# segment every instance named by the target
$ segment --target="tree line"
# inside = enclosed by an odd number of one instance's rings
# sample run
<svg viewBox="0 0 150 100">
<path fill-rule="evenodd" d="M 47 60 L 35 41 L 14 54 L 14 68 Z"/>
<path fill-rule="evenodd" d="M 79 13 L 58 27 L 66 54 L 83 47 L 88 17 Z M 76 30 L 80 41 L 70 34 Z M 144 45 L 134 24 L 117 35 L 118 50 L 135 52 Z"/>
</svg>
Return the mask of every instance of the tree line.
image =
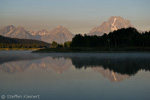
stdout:
<svg viewBox="0 0 150 100">
<path fill-rule="evenodd" d="M 108 34 L 106 34 L 106 33 L 101 36 L 95 36 L 97 35 L 91 36 L 78 34 L 76 35 L 75 36 L 72 40 L 72 41 L 70 45 L 70 47 L 100 47 L 113 48 L 130 47 L 150 47 L 150 32 L 146 32 L 140 33 L 134 28 L 130 28 L 132 27 L 128 28 L 123 28 L 116 31 L 111 32 Z"/>
</svg>

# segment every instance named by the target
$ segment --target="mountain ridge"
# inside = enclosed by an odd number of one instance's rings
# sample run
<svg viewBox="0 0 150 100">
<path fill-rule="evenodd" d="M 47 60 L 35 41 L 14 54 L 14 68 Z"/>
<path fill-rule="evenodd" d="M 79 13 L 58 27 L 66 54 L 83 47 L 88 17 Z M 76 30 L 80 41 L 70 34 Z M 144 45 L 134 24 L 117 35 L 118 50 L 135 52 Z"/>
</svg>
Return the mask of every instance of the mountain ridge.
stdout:
<svg viewBox="0 0 150 100">
<path fill-rule="evenodd" d="M 47 40 L 47 42 L 51 42 L 55 41 L 59 43 L 63 43 L 67 41 L 71 41 L 74 36 L 68 29 L 64 27 L 59 25 L 60 26 L 58 26 L 54 28 L 45 35 L 43 36 L 41 40 L 43 40 L 41 41 Z"/>
<path fill-rule="evenodd" d="M 50 43 L 54 41 L 56 41 L 58 43 L 63 43 L 67 41 L 71 41 L 74 36 L 74 34 L 73 34 L 66 28 L 60 25 L 56 26 L 56 27 L 49 31 L 48 31 L 45 29 L 37 31 L 29 30 L 31 31 L 29 31 L 24 28 L 20 26 L 16 27 L 12 25 L 9 25 L 5 27 L 0 30 L 0 35 L 2 35 L 8 37 L 16 38 L 27 39 L 34 39 Z M 108 20 L 103 22 L 100 26 L 94 28 L 88 33 L 86 34 L 89 35 L 95 35 L 100 36 L 104 34 L 104 33 L 108 34 L 108 33 L 113 31 L 116 30 L 123 28 L 133 27 L 133 26 L 130 22 L 130 21 L 123 18 L 119 16 L 111 16 Z"/>
<path fill-rule="evenodd" d="M 34 39 L 42 41 L 51 43 L 51 42 L 55 41 L 59 43 L 64 43 L 66 41 L 71 41 L 74 36 L 75 35 L 71 33 L 68 29 L 64 27 L 59 25 L 59 26 L 56 27 L 50 31 L 48 31 L 45 29 L 41 30 L 36 32 L 31 30 L 32 31 L 29 31 L 20 26 L 16 27 L 13 25 L 9 25 L 5 27 L 0 30 L 0 35 L 7 37 L 15 38 L 26 39 Z"/>
</svg>

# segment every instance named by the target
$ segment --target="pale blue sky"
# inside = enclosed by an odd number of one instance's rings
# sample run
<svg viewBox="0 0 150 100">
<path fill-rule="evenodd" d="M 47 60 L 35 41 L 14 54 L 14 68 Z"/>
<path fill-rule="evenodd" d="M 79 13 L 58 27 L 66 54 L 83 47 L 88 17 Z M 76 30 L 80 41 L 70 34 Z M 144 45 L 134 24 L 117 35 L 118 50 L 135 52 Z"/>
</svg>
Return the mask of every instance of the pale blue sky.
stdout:
<svg viewBox="0 0 150 100">
<path fill-rule="evenodd" d="M 109 17 L 114 16 L 120 16 L 131 21 L 131 22 L 137 29 L 142 30 L 150 30 L 150 0 L 0 0 L 0 28 L 1 28 L 8 25 L 22 26 L 29 30 L 40 30 L 44 28 L 48 30 L 50 30 L 58 25 L 61 25 L 66 27 L 73 33 L 87 33 L 94 27 L 98 26 L 104 21 L 108 20 Z"/>
</svg>

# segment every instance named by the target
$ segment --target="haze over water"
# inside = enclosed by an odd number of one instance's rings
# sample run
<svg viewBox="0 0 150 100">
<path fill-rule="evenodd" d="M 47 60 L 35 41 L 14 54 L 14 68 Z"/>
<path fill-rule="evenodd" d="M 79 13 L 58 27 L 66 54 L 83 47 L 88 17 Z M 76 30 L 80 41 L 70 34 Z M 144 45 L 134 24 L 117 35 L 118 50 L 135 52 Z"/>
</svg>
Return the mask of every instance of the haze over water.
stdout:
<svg viewBox="0 0 150 100">
<path fill-rule="evenodd" d="M 149 76 L 150 78 L 150 72 L 149 74 L 150 66 L 150 53 L 87 53 L 81 53 L 83 54 L 77 53 L 74 54 L 70 53 L 57 53 L 49 54 L 45 53 L 43 54 L 33 53 L 29 53 L 32 51 L 0 51 L 0 58 L 3 60 L 0 60 L 0 81 L 1 79 L 0 88 L 0 95 L 23 95 L 27 94 L 28 95 L 39 95 L 41 100 L 74 100 L 101 100 L 99 99 L 106 100 L 150 100 L 149 92 L 150 88 L 149 86 L 150 82 Z"/>
</svg>

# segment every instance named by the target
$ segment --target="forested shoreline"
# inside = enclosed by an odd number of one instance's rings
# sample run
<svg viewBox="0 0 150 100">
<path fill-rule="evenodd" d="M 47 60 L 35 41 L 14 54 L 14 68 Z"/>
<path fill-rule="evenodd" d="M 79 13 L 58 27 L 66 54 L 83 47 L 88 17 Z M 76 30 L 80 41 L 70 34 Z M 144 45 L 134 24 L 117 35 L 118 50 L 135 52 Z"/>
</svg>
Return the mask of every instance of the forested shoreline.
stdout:
<svg viewBox="0 0 150 100">
<path fill-rule="evenodd" d="M 146 51 L 150 51 L 150 32 L 146 32 L 140 33 L 134 28 L 130 28 L 132 27 L 128 28 L 123 28 L 113 32 L 111 32 L 108 34 L 104 34 L 101 36 L 97 36 L 95 35 L 93 36 L 77 34 L 72 40 L 73 41 L 68 41 L 63 44 L 59 44 L 54 41 L 51 44 L 50 48 L 39 50 L 36 52 L 95 52 L 112 51 Z"/>
</svg>

